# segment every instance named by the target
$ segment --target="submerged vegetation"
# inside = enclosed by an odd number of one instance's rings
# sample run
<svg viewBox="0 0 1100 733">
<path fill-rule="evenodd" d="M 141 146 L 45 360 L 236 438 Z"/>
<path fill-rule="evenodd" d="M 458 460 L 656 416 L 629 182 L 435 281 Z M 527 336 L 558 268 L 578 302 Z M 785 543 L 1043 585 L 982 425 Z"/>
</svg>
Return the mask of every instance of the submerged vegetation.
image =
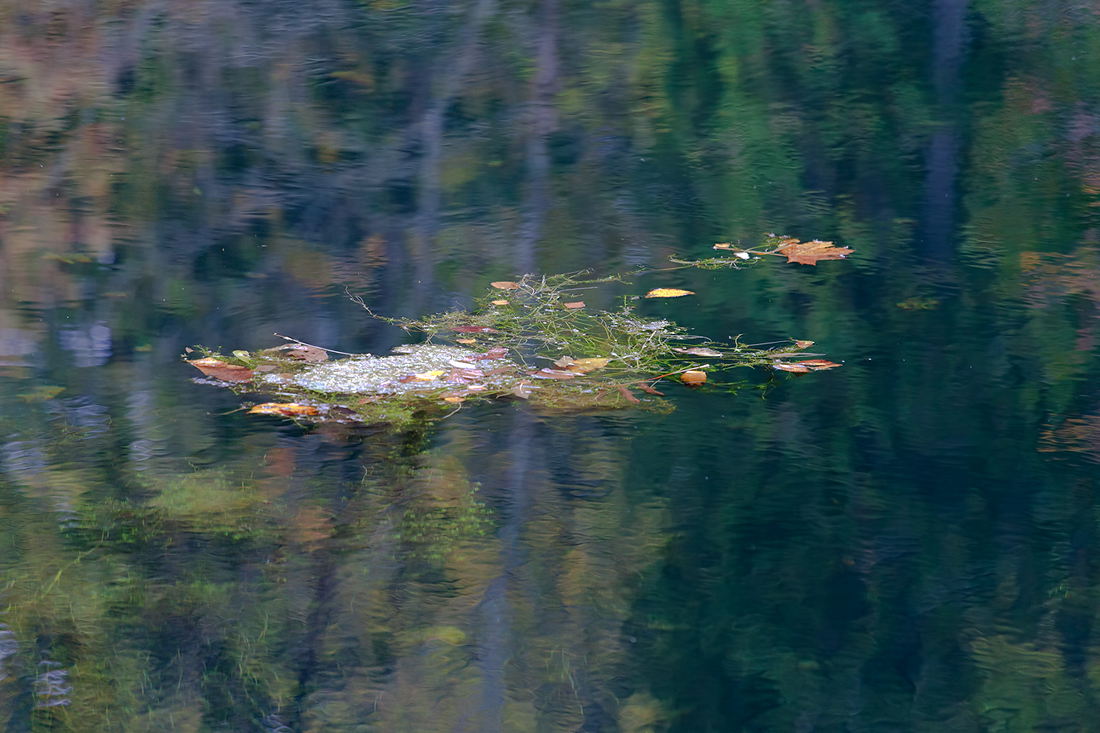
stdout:
<svg viewBox="0 0 1100 733">
<path fill-rule="evenodd" d="M 547 276 L 526 275 L 517 281 L 496 281 L 474 311 L 454 310 L 415 319 L 395 319 L 376 315 L 359 296 L 350 296 L 372 316 L 424 338 L 423 342 L 397 347 L 395 355 L 345 354 L 345 358 L 329 361 L 327 349 L 287 338 L 290 344 L 254 353 L 235 351 L 229 356 L 202 350 L 204 358 L 189 361 L 216 384 L 230 385 L 244 394 L 273 394 L 279 401 L 252 405 L 251 413 L 321 420 L 399 423 L 477 398 L 520 398 L 542 409 L 576 411 L 644 406 L 649 409 L 669 409 L 656 383 L 671 379 L 693 388 L 708 382 L 708 373 L 743 367 L 767 367 L 778 371 L 805 373 L 839 367 L 804 351 L 814 342 L 794 340 L 769 349 L 706 341 L 668 320 L 641 318 L 632 303 L 642 296 L 625 296 L 620 307 L 610 310 L 590 309 L 579 295 L 606 283 L 623 282 L 621 275 L 587 280 L 584 273 Z M 841 259 L 851 251 L 825 242 L 806 242 L 770 235 L 767 248 L 739 251 L 728 243 L 714 246 L 733 255 L 679 264 L 710 269 L 756 263 L 764 255 L 787 255 L 788 261 L 811 265 L 822 259 Z M 692 291 L 659 287 L 646 293 L 647 299 L 692 296 Z"/>
</svg>

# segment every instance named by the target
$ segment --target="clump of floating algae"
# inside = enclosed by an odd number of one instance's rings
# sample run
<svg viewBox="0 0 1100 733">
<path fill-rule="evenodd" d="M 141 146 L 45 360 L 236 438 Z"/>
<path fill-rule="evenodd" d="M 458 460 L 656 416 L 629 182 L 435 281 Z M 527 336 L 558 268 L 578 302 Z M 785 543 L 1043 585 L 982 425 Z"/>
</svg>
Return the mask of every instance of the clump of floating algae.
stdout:
<svg viewBox="0 0 1100 733">
<path fill-rule="evenodd" d="M 255 371 L 253 375 L 230 386 L 243 393 L 270 393 L 283 400 L 295 400 L 294 410 L 274 413 L 297 419 L 353 421 L 368 423 L 407 424 L 450 409 L 467 399 L 515 396 L 544 411 L 569 412 L 631 408 L 666 411 L 672 407 L 653 393 L 639 396 L 630 391 L 640 384 L 701 369 L 711 372 L 741 366 L 774 365 L 782 358 L 807 356 L 795 342 L 768 350 L 701 340 L 668 320 L 640 318 L 627 297 L 616 311 L 588 309 L 576 293 L 621 278 L 583 280 L 581 274 L 524 277 L 515 282 L 499 283 L 474 311 L 456 310 L 414 319 L 395 319 L 378 316 L 359 298 L 351 296 L 373 317 L 425 337 L 426 342 L 397 347 L 391 356 L 351 355 L 344 359 L 307 364 L 283 348 L 251 353 L 237 351 L 229 358 L 201 349 L 203 355 Z M 600 361 L 599 367 L 576 369 L 568 364 L 573 360 Z"/>
<path fill-rule="evenodd" d="M 478 356 L 470 350 L 432 344 L 398 347 L 403 353 L 394 356 L 376 357 L 367 355 L 309 365 L 292 373 L 260 375 L 259 383 L 279 387 L 296 387 L 316 393 L 353 395 L 372 394 L 393 396 L 430 394 L 447 385 L 444 375 L 456 371 L 455 362 L 478 366 L 478 361 L 467 361 Z M 490 363 L 502 373 L 479 377 L 481 383 L 499 390 L 507 387 L 515 378 L 507 374 L 520 366 L 509 361 L 505 367 L 502 359 L 494 359 Z M 442 371 L 431 378 L 417 379 L 417 375 L 431 375 Z"/>
</svg>

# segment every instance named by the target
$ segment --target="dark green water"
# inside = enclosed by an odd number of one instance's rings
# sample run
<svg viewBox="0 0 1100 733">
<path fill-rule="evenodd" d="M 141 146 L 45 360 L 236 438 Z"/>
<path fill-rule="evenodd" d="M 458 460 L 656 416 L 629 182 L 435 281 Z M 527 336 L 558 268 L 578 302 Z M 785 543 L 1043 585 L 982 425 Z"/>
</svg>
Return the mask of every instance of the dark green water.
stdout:
<svg viewBox="0 0 1100 733">
<path fill-rule="evenodd" d="M 917 2 L 367 0 L 24 3 L 0 0 L 0 729 L 12 731 L 1096 731 L 1100 689 L 1100 367 L 1100 17 L 1094 3 L 1026 0 Z M 492 279 L 591 268 L 600 275 L 710 254 L 714 241 L 756 242 L 769 231 L 836 241 L 857 251 L 847 262 L 639 275 L 630 288 L 689 287 L 697 297 L 640 306 L 717 340 L 810 339 L 843 369 L 793 378 L 746 370 L 739 393 L 667 387 L 675 412 L 545 417 L 513 404 L 473 407 L 418 430 L 306 426 L 243 414 L 233 394 L 195 383 L 179 356 L 189 344 L 251 349 L 275 345 L 274 331 L 342 351 L 383 353 L 406 336 L 365 316 L 346 290 L 387 316 L 413 316 L 470 303 Z"/>
</svg>

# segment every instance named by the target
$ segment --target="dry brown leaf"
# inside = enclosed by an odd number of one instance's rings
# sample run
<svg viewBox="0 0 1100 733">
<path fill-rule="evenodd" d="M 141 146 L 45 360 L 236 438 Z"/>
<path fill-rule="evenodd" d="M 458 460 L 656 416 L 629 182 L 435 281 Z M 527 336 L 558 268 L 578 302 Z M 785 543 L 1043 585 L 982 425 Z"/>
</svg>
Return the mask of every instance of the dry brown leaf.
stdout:
<svg viewBox="0 0 1100 733">
<path fill-rule="evenodd" d="M 775 362 L 772 366 L 774 369 L 792 373 L 808 373 L 812 370 L 808 367 L 798 363 L 793 363 L 791 364 L 779 362 Z"/>
<path fill-rule="evenodd" d="M 795 340 L 794 342 L 797 348 L 802 349 L 807 348 L 811 346 L 816 342 L 808 340 Z"/>
<path fill-rule="evenodd" d="M 826 370 L 840 367 L 840 364 L 825 360 L 819 359 L 814 359 L 796 363 L 808 367 L 813 371 Z"/>
<path fill-rule="evenodd" d="M 204 375 L 229 382 L 242 382 L 251 380 L 253 376 L 253 370 L 237 365 L 227 363 L 210 357 L 200 359 L 188 362 L 200 370 Z"/>
<path fill-rule="evenodd" d="M 474 339 L 456 339 L 456 342 L 461 344 L 468 345 L 476 344 L 478 342 Z"/>
<path fill-rule="evenodd" d="M 645 298 L 670 298 L 681 297 L 696 294 L 692 291 L 672 288 L 655 288 L 646 293 Z"/>
<path fill-rule="evenodd" d="M 786 256 L 789 263 L 794 262 L 802 264 L 815 265 L 821 260 L 836 260 L 843 259 L 854 251 L 845 247 L 835 247 L 833 243 L 817 240 L 802 242 L 792 238 L 785 238 L 773 252 Z"/>
<path fill-rule="evenodd" d="M 621 395 L 629 402 L 635 404 L 639 404 L 640 400 L 633 395 L 626 386 L 622 385 L 618 385 L 617 388 Z"/>
<path fill-rule="evenodd" d="M 508 350 L 506 347 L 497 346 L 490 349 L 486 353 L 472 355 L 466 358 L 474 360 L 490 360 L 501 359 L 507 354 Z"/>
<path fill-rule="evenodd" d="M 535 387 L 526 383 L 520 383 L 513 387 L 511 391 L 512 394 L 523 399 L 527 399 L 532 395 L 532 391 Z"/>
<path fill-rule="evenodd" d="M 570 356 L 566 355 L 553 362 L 554 366 L 558 367 L 562 369 L 568 368 L 569 365 L 573 363 L 574 359 Z"/>
<path fill-rule="evenodd" d="M 509 304 L 509 301 L 505 300 L 493 300 L 492 302 L 491 300 L 491 305 L 496 306 L 504 306 Z"/>
<path fill-rule="evenodd" d="M 318 414 L 318 410 L 315 406 L 295 403 L 265 403 L 255 406 L 249 410 L 249 414 L 257 414 L 276 415 L 288 417 L 305 416 L 312 416 Z"/>
<path fill-rule="evenodd" d="M 286 356 L 296 359 L 307 362 L 315 363 L 327 361 L 328 355 L 325 350 L 317 347 L 299 344 L 287 350 Z"/>
<path fill-rule="evenodd" d="M 723 355 L 721 352 L 711 349 L 703 347 L 699 347 L 683 348 L 673 347 L 672 351 L 679 353 L 697 356 L 712 357 L 719 357 Z"/>
<path fill-rule="evenodd" d="M 515 282 L 509 281 L 495 281 L 491 283 L 491 286 L 497 289 L 506 290 L 516 290 L 521 287 Z"/>
<path fill-rule="evenodd" d="M 576 302 L 568 302 L 563 304 L 565 308 L 570 309 L 580 309 L 585 307 L 585 303 L 582 301 L 578 301 Z"/>
<path fill-rule="evenodd" d="M 545 368 L 530 375 L 533 377 L 543 379 L 556 379 L 561 380 L 572 379 L 577 376 L 574 372 Z"/>
<path fill-rule="evenodd" d="M 572 361 L 567 367 L 569 371 L 585 374 L 592 371 L 604 368 L 611 360 L 607 358 L 583 358 Z"/>
<path fill-rule="evenodd" d="M 645 382 L 640 382 L 633 385 L 637 388 L 648 394 L 659 396 L 665 396 L 663 392 L 658 391 L 649 384 Z"/>
<path fill-rule="evenodd" d="M 681 374 L 680 378 L 681 382 L 691 387 L 696 387 L 707 382 L 707 376 L 704 371 L 690 370 Z"/>
</svg>

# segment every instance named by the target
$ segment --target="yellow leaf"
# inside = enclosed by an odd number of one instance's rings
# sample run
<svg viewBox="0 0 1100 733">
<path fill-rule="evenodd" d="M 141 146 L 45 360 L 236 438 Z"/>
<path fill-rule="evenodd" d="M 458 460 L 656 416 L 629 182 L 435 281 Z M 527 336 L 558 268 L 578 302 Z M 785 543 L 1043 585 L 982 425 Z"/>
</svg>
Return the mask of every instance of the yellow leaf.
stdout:
<svg viewBox="0 0 1100 733">
<path fill-rule="evenodd" d="M 491 305 L 498 306 L 504 306 L 509 304 L 509 301 L 505 300 L 493 300 L 492 302 L 491 300 Z"/>
<path fill-rule="evenodd" d="M 456 339 L 456 342 L 459 343 L 468 345 L 477 343 L 476 339 Z"/>
<path fill-rule="evenodd" d="M 587 373 L 595 370 L 604 368 L 611 360 L 607 358 L 581 358 L 573 361 L 566 366 L 570 371 L 582 373 Z"/>
<path fill-rule="evenodd" d="M 414 374 L 414 379 L 422 381 L 430 381 L 436 379 L 444 374 L 444 370 L 436 370 L 418 374 Z"/>
<path fill-rule="evenodd" d="M 695 295 L 693 291 L 671 288 L 657 288 L 650 291 L 644 296 L 648 298 L 669 298 L 682 297 L 688 295 Z"/>
</svg>

